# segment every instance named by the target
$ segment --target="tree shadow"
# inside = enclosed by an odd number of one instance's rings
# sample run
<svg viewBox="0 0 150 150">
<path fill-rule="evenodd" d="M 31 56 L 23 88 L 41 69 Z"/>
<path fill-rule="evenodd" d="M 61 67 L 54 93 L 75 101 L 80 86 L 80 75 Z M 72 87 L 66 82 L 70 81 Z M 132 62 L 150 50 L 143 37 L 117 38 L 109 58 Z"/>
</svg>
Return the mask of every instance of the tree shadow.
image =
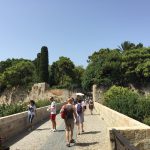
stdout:
<svg viewBox="0 0 150 150">
<path fill-rule="evenodd" d="M 74 145 L 83 147 L 88 146 L 98 144 L 98 142 L 92 142 L 88 143 L 77 143 Z"/>
<path fill-rule="evenodd" d="M 87 132 L 83 132 L 82 134 L 94 134 L 101 133 L 101 131 L 91 131 Z"/>
</svg>

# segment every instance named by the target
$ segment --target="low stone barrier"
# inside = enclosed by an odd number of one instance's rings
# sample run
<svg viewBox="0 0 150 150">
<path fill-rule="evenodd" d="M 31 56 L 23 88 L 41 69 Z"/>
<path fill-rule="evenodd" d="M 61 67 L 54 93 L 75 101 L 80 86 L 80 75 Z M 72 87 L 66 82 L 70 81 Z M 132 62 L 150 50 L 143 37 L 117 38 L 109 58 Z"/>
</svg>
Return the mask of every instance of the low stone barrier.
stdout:
<svg viewBox="0 0 150 150">
<path fill-rule="evenodd" d="M 26 130 L 28 127 L 29 126 L 27 118 L 28 114 L 26 110 L 25 112 L 23 112 L 0 118 L 0 137 L 2 137 L 6 140 L 2 141 L 5 142 L 16 135 L 17 135 L 22 132 Z M 47 110 L 48 106 L 44 106 L 46 107 L 37 108 L 37 116 L 34 118 L 33 123 L 34 125 L 43 121 L 49 118 L 49 112 Z M 57 104 L 57 111 L 59 111 L 61 107 L 64 104 Z"/>
<path fill-rule="evenodd" d="M 104 120 L 104 121 L 107 126 L 108 139 L 111 139 L 111 141 L 108 141 L 108 149 L 113 150 L 114 148 L 113 138 L 114 138 L 112 134 L 112 130 L 113 128 L 120 132 L 123 135 L 130 141 L 130 143 L 137 147 L 140 150 L 150 150 L 150 126 L 144 124 L 127 116 L 122 114 L 107 107 L 103 105 L 96 102 L 94 102 L 94 105 L 96 110 L 99 114 L 102 120 Z"/>
</svg>

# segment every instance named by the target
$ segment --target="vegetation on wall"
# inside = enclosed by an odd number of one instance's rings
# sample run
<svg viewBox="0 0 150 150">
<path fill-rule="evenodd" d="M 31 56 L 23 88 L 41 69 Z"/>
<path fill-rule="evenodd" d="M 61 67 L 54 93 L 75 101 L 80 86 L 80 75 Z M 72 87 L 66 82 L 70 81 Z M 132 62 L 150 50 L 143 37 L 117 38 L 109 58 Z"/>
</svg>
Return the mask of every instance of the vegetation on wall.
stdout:
<svg viewBox="0 0 150 150">
<path fill-rule="evenodd" d="M 0 117 L 2 117 L 18 113 L 25 111 L 29 110 L 28 109 L 28 105 L 27 107 L 28 103 L 24 102 L 26 103 L 18 102 L 18 103 L 8 104 L 4 104 L 0 105 Z M 46 100 L 39 100 L 36 102 L 36 106 L 37 108 L 50 105 L 50 101 Z"/>
<path fill-rule="evenodd" d="M 104 105 L 105 105 L 117 111 L 135 119 L 145 123 L 149 125 L 150 125 L 150 121 L 149 123 L 150 117 L 150 97 L 141 96 L 140 94 L 128 88 L 117 86 L 112 86 L 104 95 Z"/>
</svg>

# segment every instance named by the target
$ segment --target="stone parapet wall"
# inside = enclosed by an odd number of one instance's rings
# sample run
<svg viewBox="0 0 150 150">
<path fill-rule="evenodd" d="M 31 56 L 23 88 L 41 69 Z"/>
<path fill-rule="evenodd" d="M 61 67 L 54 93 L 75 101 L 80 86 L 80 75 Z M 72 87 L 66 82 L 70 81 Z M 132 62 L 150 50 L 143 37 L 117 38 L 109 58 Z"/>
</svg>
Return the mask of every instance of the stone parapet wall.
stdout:
<svg viewBox="0 0 150 150">
<path fill-rule="evenodd" d="M 96 102 L 93 104 L 95 104 L 95 108 L 100 115 L 101 118 L 104 119 L 104 120 L 107 125 L 107 127 L 131 127 L 135 126 L 142 127 L 150 127 L 142 123 L 127 116 L 111 109 L 103 105 Z"/>
<path fill-rule="evenodd" d="M 96 102 L 94 102 L 94 105 L 96 110 L 100 116 L 100 117 L 105 123 L 107 127 L 108 133 L 108 146 L 110 150 L 113 150 L 114 148 L 114 143 L 109 141 L 110 138 L 111 140 L 112 141 L 113 141 L 112 129 L 114 128 L 127 138 L 130 142 L 132 144 L 141 150 L 150 150 L 150 126 L 144 124 L 140 122 L 122 114 L 107 107 L 103 105 Z"/>
<path fill-rule="evenodd" d="M 116 130 L 129 140 L 131 144 L 135 146 L 138 150 L 150 150 L 150 128 L 138 127 L 126 127 L 122 128 L 115 128 Z M 109 128 L 108 130 L 110 134 L 111 144 L 112 150 L 113 148 L 115 143 L 114 142 L 114 135 L 112 133 L 112 128 Z"/>
<path fill-rule="evenodd" d="M 16 135 L 26 130 L 28 127 L 29 126 L 27 117 L 28 117 L 27 111 L 21 113 L 19 113 L 12 115 L 4 117 L 1 117 L 0 120 L 0 137 L 1 137 L 5 138 L 4 142 L 5 142 Z M 47 107 L 49 106 L 44 106 L 46 107 L 37 108 L 37 116 L 34 118 L 33 123 L 36 124 L 41 122 L 49 118 L 49 112 L 47 111 Z M 57 104 L 57 111 L 59 111 L 61 107 L 64 104 Z"/>
</svg>

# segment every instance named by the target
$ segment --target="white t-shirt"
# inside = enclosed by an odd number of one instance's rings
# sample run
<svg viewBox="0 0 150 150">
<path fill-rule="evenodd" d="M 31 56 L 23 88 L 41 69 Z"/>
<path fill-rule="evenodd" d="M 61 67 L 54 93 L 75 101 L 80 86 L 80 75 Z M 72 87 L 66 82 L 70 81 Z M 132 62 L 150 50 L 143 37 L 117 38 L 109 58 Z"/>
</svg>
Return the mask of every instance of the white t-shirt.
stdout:
<svg viewBox="0 0 150 150">
<path fill-rule="evenodd" d="M 50 108 L 51 114 L 56 114 L 56 104 L 54 100 L 51 104 Z"/>
<path fill-rule="evenodd" d="M 82 101 L 82 106 L 86 106 L 86 105 L 85 101 Z"/>
<path fill-rule="evenodd" d="M 28 114 L 35 115 L 36 107 L 35 105 L 29 105 L 28 108 Z"/>
</svg>

